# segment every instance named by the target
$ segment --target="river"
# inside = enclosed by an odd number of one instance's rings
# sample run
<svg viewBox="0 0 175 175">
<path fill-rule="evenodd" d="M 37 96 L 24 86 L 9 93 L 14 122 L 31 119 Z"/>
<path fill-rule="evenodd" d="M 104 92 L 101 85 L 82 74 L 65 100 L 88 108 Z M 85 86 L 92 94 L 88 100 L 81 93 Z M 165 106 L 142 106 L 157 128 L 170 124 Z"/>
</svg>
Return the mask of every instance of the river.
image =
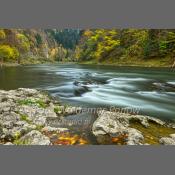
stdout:
<svg viewBox="0 0 175 175">
<path fill-rule="evenodd" d="M 108 107 L 135 108 L 139 109 L 139 113 L 148 115 L 162 119 L 175 120 L 175 72 L 174 72 L 167 68 L 150 68 L 128 67 L 105 66 L 99 65 L 89 65 L 67 64 L 58 64 L 52 65 L 36 65 L 13 67 L 6 67 L 0 68 L 0 89 L 10 90 L 22 87 L 27 88 L 34 88 L 46 90 L 52 95 L 56 97 L 59 97 L 62 103 L 77 106 L 94 108 L 95 107 Z"/>
</svg>

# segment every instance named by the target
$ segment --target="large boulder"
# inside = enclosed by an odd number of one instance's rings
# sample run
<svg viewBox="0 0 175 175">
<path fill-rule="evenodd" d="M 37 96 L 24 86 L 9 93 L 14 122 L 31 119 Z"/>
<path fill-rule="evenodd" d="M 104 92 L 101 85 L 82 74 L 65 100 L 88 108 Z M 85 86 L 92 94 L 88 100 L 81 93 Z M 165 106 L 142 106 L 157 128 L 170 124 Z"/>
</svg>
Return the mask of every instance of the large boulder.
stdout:
<svg viewBox="0 0 175 175">
<path fill-rule="evenodd" d="M 169 137 L 162 137 L 159 141 L 160 144 L 165 145 L 175 145 L 175 134 L 170 134 Z"/>
<path fill-rule="evenodd" d="M 127 136 L 126 141 L 127 145 L 139 145 L 143 144 L 144 138 L 141 132 L 136 129 L 132 128 L 128 128 L 126 133 L 128 134 L 128 138 Z"/>
<path fill-rule="evenodd" d="M 123 141 L 122 142 L 129 145 L 133 145 L 142 144 L 142 143 L 144 140 L 144 138 L 140 131 L 137 130 L 129 127 L 129 121 L 127 117 L 124 117 L 124 115 L 119 113 L 115 113 L 106 111 L 100 111 L 98 114 L 99 117 L 97 119 L 94 123 L 92 129 L 93 134 L 97 137 L 97 141 L 101 144 L 105 143 L 106 139 L 109 143 L 110 137 L 112 141 L 113 138 L 120 138 L 120 140 L 123 139 Z"/>
<path fill-rule="evenodd" d="M 104 111 L 99 111 L 97 120 L 94 123 L 92 129 L 93 134 L 97 137 L 97 141 L 101 144 L 105 143 L 105 141 L 109 142 L 110 138 L 112 141 L 114 137 L 116 141 L 118 137 L 119 139 L 118 140 L 124 139 L 122 141 L 122 143 L 129 145 L 139 145 L 144 143 L 144 138 L 141 132 L 138 130 L 130 127 L 130 123 L 133 121 L 137 121 L 138 122 L 145 127 L 149 127 L 149 123 L 150 121 L 160 125 L 165 125 L 165 122 L 162 121 L 158 119 L 147 116 L 138 115 L 134 115 L 125 113 L 114 112 Z"/>
<path fill-rule="evenodd" d="M 175 145 L 175 140 L 171 138 L 167 137 L 164 137 L 159 140 L 160 144 L 165 145 Z"/>
<path fill-rule="evenodd" d="M 30 132 L 19 139 L 18 143 L 26 145 L 50 145 L 51 143 L 49 138 L 44 135 L 40 132 L 36 130 L 34 130 Z"/>
</svg>

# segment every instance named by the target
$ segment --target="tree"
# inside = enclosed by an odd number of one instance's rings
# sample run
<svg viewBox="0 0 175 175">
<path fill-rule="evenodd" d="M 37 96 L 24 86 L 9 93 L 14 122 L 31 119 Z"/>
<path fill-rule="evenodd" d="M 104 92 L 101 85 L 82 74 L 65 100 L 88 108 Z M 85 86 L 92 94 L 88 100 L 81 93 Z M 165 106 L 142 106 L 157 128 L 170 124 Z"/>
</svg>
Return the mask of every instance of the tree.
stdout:
<svg viewBox="0 0 175 175">
<path fill-rule="evenodd" d="M 6 38 L 6 35 L 3 29 L 0 29 L 0 40 L 2 40 Z"/>
<path fill-rule="evenodd" d="M 144 50 L 144 56 L 147 58 L 156 57 L 160 56 L 160 40 L 159 40 L 160 38 L 161 30 L 155 29 L 151 29 L 149 30 L 148 31 L 148 35 L 147 39 L 145 43 Z"/>
<path fill-rule="evenodd" d="M 29 51 L 30 47 L 30 43 L 28 39 L 24 34 L 18 33 L 16 34 L 17 42 L 16 47 L 17 47 L 20 53 L 20 56 L 18 58 L 18 63 L 20 64 L 21 59 L 21 55 Z"/>
<path fill-rule="evenodd" d="M 13 47 L 11 47 L 8 45 L 0 45 L 0 51 L 1 65 L 5 59 L 5 61 L 11 60 L 15 60 L 18 56 L 19 58 L 19 53 L 17 49 Z"/>
<path fill-rule="evenodd" d="M 37 45 L 38 46 L 40 46 L 41 45 L 43 41 L 42 42 L 42 37 L 38 34 L 36 34 L 35 39 L 36 37 Z"/>
</svg>

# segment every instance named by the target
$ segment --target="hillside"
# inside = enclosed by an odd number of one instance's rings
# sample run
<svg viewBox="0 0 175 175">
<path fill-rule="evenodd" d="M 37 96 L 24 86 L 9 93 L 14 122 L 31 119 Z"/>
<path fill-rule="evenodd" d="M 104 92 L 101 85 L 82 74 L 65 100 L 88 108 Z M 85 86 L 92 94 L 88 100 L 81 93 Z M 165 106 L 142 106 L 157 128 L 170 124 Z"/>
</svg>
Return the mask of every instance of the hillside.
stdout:
<svg viewBox="0 0 175 175">
<path fill-rule="evenodd" d="M 7 62 L 13 62 L 17 60 L 18 62 L 19 63 L 24 62 L 29 59 L 29 62 L 33 62 L 39 59 L 40 58 L 47 60 L 53 60 L 56 58 L 58 51 L 58 45 L 55 41 L 48 33 L 43 30 L 39 29 L 38 30 L 32 29 L 28 29 L 24 30 L 20 29 L 0 29 L 0 56 L 2 61 Z"/>
<path fill-rule="evenodd" d="M 78 46 L 76 47 L 75 56 L 78 61 L 88 63 L 112 64 L 121 65 L 132 65 L 153 66 L 167 66 L 172 65 L 175 59 L 175 30 L 151 29 L 124 29 L 116 30 L 114 29 L 110 30 L 106 29 L 95 29 L 93 30 L 84 30 Z"/>
<path fill-rule="evenodd" d="M 166 66 L 175 65 L 175 30 L 155 29 L 88 29 L 84 30 L 76 29 L 65 29 L 61 30 L 55 29 L 0 29 L 0 58 L 1 62 L 9 62 L 23 64 L 27 64 L 58 61 L 69 62 L 75 61 L 80 63 L 97 64 L 111 64 L 116 65 L 139 66 L 155 66 L 153 67 Z"/>
<path fill-rule="evenodd" d="M 44 62 L 57 61 L 70 60 L 70 56 L 72 58 L 74 45 L 78 42 L 78 35 L 77 30 L 66 30 L 46 29 L 48 30 L 40 29 L 0 29 L 0 58 L 1 62 L 16 62 L 24 64 L 27 63 L 37 63 Z"/>
</svg>

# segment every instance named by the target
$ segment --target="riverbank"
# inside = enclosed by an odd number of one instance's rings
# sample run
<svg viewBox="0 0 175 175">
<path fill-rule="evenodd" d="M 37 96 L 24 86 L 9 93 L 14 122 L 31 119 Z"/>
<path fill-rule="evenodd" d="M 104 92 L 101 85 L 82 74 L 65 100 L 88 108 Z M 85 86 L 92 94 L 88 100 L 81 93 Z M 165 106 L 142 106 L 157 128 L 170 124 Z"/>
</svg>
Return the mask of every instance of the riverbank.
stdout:
<svg viewBox="0 0 175 175">
<path fill-rule="evenodd" d="M 43 92 L 33 89 L 29 89 L 19 88 L 21 89 L 6 91 L 0 89 L 0 144 L 11 145 L 77 145 L 92 144 L 91 140 L 88 140 L 85 134 L 76 132 L 71 127 L 72 123 L 67 122 L 66 118 L 73 116 L 75 121 L 77 115 L 89 115 L 82 109 L 69 106 L 63 106 L 58 100 L 51 97 L 45 92 Z M 108 111 L 98 110 L 94 119 L 90 121 L 79 122 L 75 123 L 84 127 L 91 128 L 89 131 L 94 137 L 96 144 L 128 145 L 141 145 L 154 144 L 175 145 L 175 123 L 166 123 L 166 122 L 152 117 Z"/>
<path fill-rule="evenodd" d="M 11 63 L 6 62 L 2 64 L 1 63 L 0 68 L 3 67 L 16 67 L 21 65 L 17 63 L 13 63 L 9 62 Z"/>
<path fill-rule="evenodd" d="M 14 62 L 7 62 L 1 63 L 0 67 L 12 67 L 21 66 L 30 65 L 45 64 L 56 64 L 57 62 L 55 61 L 50 59 L 50 60 L 42 58 L 25 58 L 27 59 L 22 59 L 20 63 Z"/>
<path fill-rule="evenodd" d="M 114 66 L 129 67 L 127 66 L 134 67 L 141 67 L 162 68 L 171 68 L 173 64 L 174 61 L 175 60 L 170 57 L 166 57 L 168 58 L 160 59 L 156 58 L 142 59 L 135 58 L 119 59 L 110 59 L 107 61 L 101 61 L 99 62 L 95 60 L 85 61 L 79 61 L 75 62 L 67 61 L 60 61 L 62 62 L 55 61 L 50 59 L 50 60 L 42 58 L 32 58 L 22 59 L 20 64 L 19 64 L 15 62 L 4 62 L 2 66 L 9 67 L 25 65 L 29 65 L 46 64 L 71 64 L 90 65 L 101 65 Z"/>
<path fill-rule="evenodd" d="M 75 143 L 78 144 L 85 144 L 86 142 L 84 139 L 77 135 L 72 135 L 72 138 L 68 128 L 61 127 L 62 123 L 62 119 L 66 116 L 71 115 L 75 113 L 75 109 L 67 106 L 63 106 L 57 101 L 50 97 L 47 93 L 38 91 L 34 89 L 21 89 L 6 91 L 1 90 L 0 93 L 0 143 L 8 145 L 71 145 Z"/>
<path fill-rule="evenodd" d="M 153 67 L 157 68 L 159 67 L 163 68 L 163 67 L 167 68 L 171 68 L 173 64 L 173 59 L 170 57 L 166 57 L 168 58 L 160 59 L 156 58 L 142 59 L 135 58 L 119 59 L 109 59 L 108 61 L 104 61 L 98 62 L 95 60 L 86 61 L 78 62 L 78 64 L 83 64 L 87 65 L 91 64 L 98 65 L 107 65 L 111 66 L 109 65 L 116 66 L 123 66 L 140 67 L 150 67 L 155 68 Z"/>
</svg>

